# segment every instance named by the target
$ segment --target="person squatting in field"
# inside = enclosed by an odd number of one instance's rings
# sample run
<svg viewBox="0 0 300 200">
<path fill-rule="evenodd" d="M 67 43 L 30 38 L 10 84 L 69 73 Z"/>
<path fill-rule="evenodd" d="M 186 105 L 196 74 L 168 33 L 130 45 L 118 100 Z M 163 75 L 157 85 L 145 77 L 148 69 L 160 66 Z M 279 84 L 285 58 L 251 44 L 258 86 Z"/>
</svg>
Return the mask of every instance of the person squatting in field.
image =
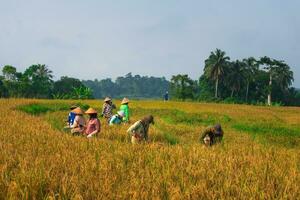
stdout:
<svg viewBox="0 0 300 200">
<path fill-rule="evenodd" d="M 85 113 L 89 115 L 90 118 L 89 119 L 87 122 L 87 125 L 84 132 L 84 135 L 88 137 L 86 138 L 90 138 L 94 136 L 94 135 L 97 136 L 101 129 L 101 124 L 99 118 L 98 120 L 97 111 L 95 109 L 91 108 L 89 108 Z"/>
<path fill-rule="evenodd" d="M 75 117 L 76 117 L 76 114 L 71 111 L 76 108 L 78 107 L 76 105 L 72 105 L 71 107 L 70 105 L 70 110 L 71 110 L 68 115 L 67 126 L 63 127 L 66 129 L 72 128 L 70 127 L 73 125 Z"/>
<path fill-rule="evenodd" d="M 120 110 L 121 111 L 125 112 L 124 113 L 123 120 L 123 122 L 128 123 L 129 123 L 129 117 L 130 113 L 129 112 L 129 108 L 128 103 L 129 105 L 129 99 L 125 97 L 125 99 L 124 97 L 121 103 Z"/>
<path fill-rule="evenodd" d="M 148 132 L 150 124 L 154 124 L 154 119 L 152 115 L 150 115 L 143 118 L 143 119 L 136 122 L 131 126 L 129 128 L 127 131 L 131 136 L 131 143 L 134 144 L 139 143 L 143 141 L 147 141 L 148 139 Z"/>
<path fill-rule="evenodd" d="M 216 143 L 217 143 L 221 142 L 223 137 L 224 133 L 220 124 L 216 124 L 215 126 L 210 126 L 205 129 L 202 133 L 201 138 L 200 136 L 200 140 L 201 144 L 203 142 L 205 145 L 210 146 Z"/>
<path fill-rule="evenodd" d="M 122 111 L 118 111 L 117 114 L 113 115 L 109 123 L 110 126 L 117 124 L 121 124 L 123 120 L 124 114 L 124 112 Z"/>
<path fill-rule="evenodd" d="M 105 119 L 106 117 L 107 123 L 109 123 L 111 118 L 113 114 L 113 109 L 117 108 L 116 107 L 112 102 L 112 99 L 110 97 L 106 97 L 104 100 L 104 102 L 102 110 L 102 115 Z"/>
<path fill-rule="evenodd" d="M 73 125 L 71 127 L 71 133 L 74 135 L 82 134 L 84 131 L 85 124 L 85 120 L 83 116 L 83 112 L 80 107 L 78 107 L 71 111 L 76 114 Z"/>
</svg>

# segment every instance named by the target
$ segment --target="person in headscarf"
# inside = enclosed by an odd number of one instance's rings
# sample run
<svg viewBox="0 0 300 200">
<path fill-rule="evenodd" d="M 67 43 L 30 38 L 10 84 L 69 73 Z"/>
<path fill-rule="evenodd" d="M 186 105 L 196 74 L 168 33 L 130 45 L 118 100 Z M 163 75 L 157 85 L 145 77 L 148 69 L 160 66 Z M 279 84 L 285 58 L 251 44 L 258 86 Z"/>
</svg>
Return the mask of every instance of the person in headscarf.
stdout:
<svg viewBox="0 0 300 200">
<path fill-rule="evenodd" d="M 83 112 L 80 107 L 78 107 L 71 111 L 76 114 L 73 125 L 71 126 L 72 130 L 71 128 L 71 133 L 74 135 L 79 135 L 83 133 L 85 128 L 85 120 L 83 116 Z"/>
<path fill-rule="evenodd" d="M 102 110 L 102 115 L 107 121 L 107 123 L 109 123 L 111 118 L 113 114 L 113 109 L 115 109 L 116 108 L 114 104 L 112 103 L 112 99 L 110 97 L 106 97 L 104 100 L 104 102 Z"/>
<path fill-rule="evenodd" d="M 210 146 L 217 143 L 221 142 L 223 137 L 224 133 L 220 124 L 215 124 L 217 125 L 207 127 L 202 133 L 201 137 L 200 138 L 200 142 L 206 144 L 204 145 Z"/>
<path fill-rule="evenodd" d="M 148 132 L 150 124 L 154 124 L 154 119 L 152 115 L 150 115 L 143 118 L 143 119 L 136 122 L 131 126 L 130 127 L 127 131 L 131 136 L 131 143 L 134 144 L 139 143 L 143 141 L 147 141 L 148 139 Z"/>
<path fill-rule="evenodd" d="M 124 116 L 124 112 L 122 111 L 118 111 L 117 114 L 113 115 L 109 123 L 110 127 L 111 126 L 115 124 L 121 124 Z"/>
<path fill-rule="evenodd" d="M 129 105 L 128 107 L 129 101 L 129 99 L 127 98 L 123 98 L 122 103 L 121 101 L 120 111 L 123 111 L 124 113 L 123 122 L 128 123 L 129 121 L 130 116 L 129 109 Z"/>
<path fill-rule="evenodd" d="M 70 111 L 68 115 L 67 126 L 63 127 L 66 129 L 72 128 L 70 127 L 73 125 L 75 117 L 76 117 L 76 114 L 71 111 L 76 108 L 78 107 L 76 105 L 72 105 L 70 108 Z"/>
<path fill-rule="evenodd" d="M 95 135 L 97 136 L 101 129 L 101 124 L 99 118 L 98 120 L 97 111 L 95 109 L 91 108 L 89 108 L 85 113 L 89 115 L 90 118 L 89 119 L 87 122 L 87 125 L 84 134 L 89 138 L 93 137 Z"/>
</svg>

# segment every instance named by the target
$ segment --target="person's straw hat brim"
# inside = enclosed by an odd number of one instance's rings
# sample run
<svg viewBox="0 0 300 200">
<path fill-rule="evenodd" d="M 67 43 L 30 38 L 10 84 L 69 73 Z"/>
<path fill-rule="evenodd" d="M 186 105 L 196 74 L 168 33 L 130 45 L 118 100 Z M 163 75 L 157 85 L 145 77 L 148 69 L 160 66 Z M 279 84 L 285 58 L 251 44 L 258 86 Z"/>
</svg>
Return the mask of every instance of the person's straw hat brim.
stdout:
<svg viewBox="0 0 300 200">
<path fill-rule="evenodd" d="M 91 108 L 90 108 L 84 113 L 89 114 L 97 114 L 98 113 L 95 109 Z"/>
<path fill-rule="evenodd" d="M 104 100 L 104 102 L 107 102 L 113 100 L 109 97 L 106 97 Z"/>
<path fill-rule="evenodd" d="M 121 104 L 125 104 L 130 102 L 128 98 L 124 98 L 121 103 Z"/>
<path fill-rule="evenodd" d="M 78 107 L 74 109 L 73 108 L 72 112 L 79 115 L 83 115 L 83 112 L 81 108 L 79 107 Z"/>
</svg>

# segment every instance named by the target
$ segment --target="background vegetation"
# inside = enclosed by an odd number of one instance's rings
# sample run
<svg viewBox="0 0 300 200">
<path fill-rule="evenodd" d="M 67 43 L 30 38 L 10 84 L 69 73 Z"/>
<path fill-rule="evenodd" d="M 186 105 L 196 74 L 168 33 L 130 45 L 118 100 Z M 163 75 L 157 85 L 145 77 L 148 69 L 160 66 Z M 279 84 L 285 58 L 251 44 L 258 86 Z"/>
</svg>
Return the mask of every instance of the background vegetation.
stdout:
<svg viewBox="0 0 300 200">
<path fill-rule="evenodd" d="M 224 51 L 216 48 L 205 61 L 203 73 L 198 80 L 193 80 L 185 74 L 174 75 L 169 82 L 164 77 L 160 78 L 128 74 L 123 77 L 117 77 L 115 81 L 109 78 L 101 80 L 81 80 L 65 76 L 61 77 L 60 80 L 54 81 L 52 71 L 45 65 L 38 64 L 30 66 L 22 73 L 17 71 L 15 67 L 7 65 L 2 68 L 2 76 L 0 76 L 0 97 L 52 98 L 57 99 L 80 99 L 103 98 L 107 96 L 115 98 L 121 98 L 125 97 L 143 99 L 155 99 L 162 98 L 166 91 L 170 90 L 171 99 L 213 102 L 236 103 L 267 105 L 279 105 L 300 106 L 300 92 L 291 86 L 294 80 L 293 73 L 288 65 L 283 61 L 270 58 L 265 56 L 260 58 L 255 58 L 251 57 L 240 60 L 231 61 Z"/>
</svg>

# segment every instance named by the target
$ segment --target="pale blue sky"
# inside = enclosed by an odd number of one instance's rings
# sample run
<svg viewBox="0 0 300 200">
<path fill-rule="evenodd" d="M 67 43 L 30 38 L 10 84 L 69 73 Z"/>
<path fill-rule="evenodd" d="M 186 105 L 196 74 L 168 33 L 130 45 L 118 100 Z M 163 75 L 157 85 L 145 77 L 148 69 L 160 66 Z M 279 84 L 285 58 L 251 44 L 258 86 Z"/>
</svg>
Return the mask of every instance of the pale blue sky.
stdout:
<svg viewBox="0 0 300 200">
<path fill-rule="evenodd" d="M 294 72 L 295 82 L 294 86 L 300 87 L 300 0 L 294 0 L 205 0 L 126 0 L 31 0 L 0 0 L 0 65 L 9 64 L 16 66 L 21 71 L 33 63 L 40 63 L 49 65 L 57 78 L 64 75 L 85 79 L 116 77 L 131 72 L 135 74 L 171 77 L 173 74 L 186 73 L 195 79 L 202 75 L 204 62 L 212 50 L 219 48 L 226 51 L 232 59 L 239 59 L 250 56 L 258 57 L 266 55 L 278 59 L 284 59 L 291 67 Z"/>
</svg>

